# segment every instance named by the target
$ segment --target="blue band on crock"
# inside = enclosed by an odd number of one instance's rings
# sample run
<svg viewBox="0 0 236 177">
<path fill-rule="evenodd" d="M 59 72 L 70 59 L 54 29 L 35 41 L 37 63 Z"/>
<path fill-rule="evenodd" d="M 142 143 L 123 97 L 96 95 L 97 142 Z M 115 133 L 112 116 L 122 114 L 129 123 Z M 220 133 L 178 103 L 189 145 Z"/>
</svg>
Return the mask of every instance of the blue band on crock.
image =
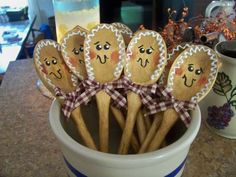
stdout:
<svg viewBox="0 0 236 177">
<path fill-rule="evenodd" d="M 186 157 L 183 162 L 173 171 L 164 177 L 175 177 L 181 170 L 185 164 L 186 160 Z"/>
<path fill-rule="evenodd" d="M 75 168 L 67 161 L 65 157 L 64 156 L 64 160 L 67 166 L 73 174 L 77 177 L 88 177 L 80 172 Z"/>
<path fill-rule="evenodd" d="M 64 160 L 67 166 L 73 174 L 77 177 L 88 177 L 80 172 L 75 168 L 67 161 L 65 157 L 64 156 Z M 186 157 L 183 162 L 173 171 L 164 177 L 175 177 L 181 170 L 185 164 L 186 160 Z"/>
</svg>

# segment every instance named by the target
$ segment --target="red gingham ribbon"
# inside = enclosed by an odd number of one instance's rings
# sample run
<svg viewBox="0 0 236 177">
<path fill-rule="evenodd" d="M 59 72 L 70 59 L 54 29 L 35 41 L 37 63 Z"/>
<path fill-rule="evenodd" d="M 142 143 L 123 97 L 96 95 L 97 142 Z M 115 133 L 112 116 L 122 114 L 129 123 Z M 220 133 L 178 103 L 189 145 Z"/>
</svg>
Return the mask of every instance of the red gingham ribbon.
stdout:
<svg viewBox="0 0 236 177">
<path fill-rule="evenodd" d="M 94 95 L 101 90 L 103 90 L 110 96 L 113 101 L 113 105 L 120 108 L 122 107 L 126 107 L 126 102 L 127 104 L 126 98 L 120 93 L 115 89 L 123 88 L 122 82 L 118 81 L 102 84 L 94 80 L 88 79 L 87 79 L 82 82 L 82 83 L 84 87 L 85 91 L 79 96 L 79 100 L 80 104 L 84 103 L 89 102 Z"/>
<path fill-rule="evenodd" d="M 79 100 L 79 95 L 82 93 L 83 89 L 83 85 L 79 84 L 76 89 L 76 90 L 69 93 L 64 93 L 61 89 L 57 87 L 54 89 L 55 93 L 55 95 L 61 99 L 65 100 L 64 101 L 63 105 L 62 106 L 62 111 L 65 116 L 65 117 L 69 118 L 71 114 L 71 112 L 75 109 L 77 104 Z"/>
<path fill-rule="evenodd" d="M 159 90 L 161 89 L 158 84 L 154 83 L 156 84 L 146 85 L 148 86 L 140 85 L 136 84 L 131 81 L 126 77 L 123 77 L 122 80 L 124 87 L 125 91 L 131 91 L 137 93 L 140 97 L 143 104 L 147 109 L 150 109 L 150 106 L 151 108 L 154 103 L 155 105 L 155 100 L 153 99 L 151 95 L 158 95 Z"/>
<path fill-rule="evenodd" d="M 147 115 L 154 114 L 159 112 L 164 111 L 170 108 L 174 108 L 174 109 L 179 115 L 181 119 L 185 124 L 188 127 L 191 121 L 191 118 L 188 112 L 188 110 L 192 110 L 196 107 L 197 103 L 193 101 L 181 101 L 174 98 L 168 88 L 166 88 L 161 92 L 164 98 L 164 101 L 151 105 L 149 111 L 148 110 Z"/>
</svg>

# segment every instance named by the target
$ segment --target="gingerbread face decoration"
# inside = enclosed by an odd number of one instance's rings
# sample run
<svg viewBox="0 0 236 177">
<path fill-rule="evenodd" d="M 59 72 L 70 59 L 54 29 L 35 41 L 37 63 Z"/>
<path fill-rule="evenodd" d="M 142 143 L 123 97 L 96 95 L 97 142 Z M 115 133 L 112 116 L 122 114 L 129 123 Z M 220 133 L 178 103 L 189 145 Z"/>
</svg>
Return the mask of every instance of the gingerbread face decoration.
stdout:
<svg viewBox="0 0 236 177">
<path fill-rule="evenodd" d="M 200 45 L 196 45 L 189 48 L 185 50 L 179 55 L 171 67 L 168 79 L 168 88 L 171 89 L 173 94 L 175 98 L 183 100 L 188 100 L 192 99 L 196 101 L 200 101 L 210 90 L 213 85 L 217 75 L 218 70 L 217 65 L 218 60 L 215 52 L 211 49 L 205 46 Z"/>
<path fill-rule="evenodd" d="M 61 43 L 61 49 L 64 60 L 67 65 L 74 74 L 81 80 L 83 80 L 87 75 L 85 66 L 84 55 L 84 40 L 87 34 L 87 30 L 84 29 L 78 26 L 73 29 L 65 34 L 62 38 Z"/>
<path fill-rule="evenodd" d="M 90 31 L 85 39 L 84 47 L 85 49 L 85 60 L 88 77 L 93 80 L 94 79 L 102 83 L 103 83 L 118 79 L 123 69 L 125 53 L 125 46 L 123 38 L 121 34 L 118 29 L 111 25 L 105 24 L 101 24 L 96 26 Z"/>
<path fill-rule="evenodd" d="M 148 84 L 155 83 L 160 76 L 165 66 L 166 62 L 166 46 L 164 41 L 160 34 L 154 31 L 148 30 L 142 30 L 137 32 L 130 42 L 127 49 L 126 64 L 125 75 L 130 78 L 133 82 L 140 84 Z"/>
<path fill-rule="evenodd" d="M 77 82 L 73 77 L 69 70 L 69 69 L 64 62 L 61 52 L 60 45 L 54 41 L 50 40 L 42 40 L 37 43 L 37 44 L 34 51 L 34 61 L 36 69 L 40 78 L 45 85 L 52 91 L 55 87 L 59 87 L 65 91 L 71 91 L 71 88 L 76 86 Z"/>
</svg>

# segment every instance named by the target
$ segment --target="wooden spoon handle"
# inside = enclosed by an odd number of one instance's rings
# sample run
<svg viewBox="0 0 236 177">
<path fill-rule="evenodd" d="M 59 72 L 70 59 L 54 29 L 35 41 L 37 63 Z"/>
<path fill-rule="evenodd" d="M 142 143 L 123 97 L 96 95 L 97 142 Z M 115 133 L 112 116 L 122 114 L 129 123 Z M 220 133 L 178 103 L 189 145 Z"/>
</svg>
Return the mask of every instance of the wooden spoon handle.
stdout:
<svg viewBox="0 0 236 177">
<path fill-rule="evenodd" d="M 137 119 L 136 122 L 138 135 L 140 143 L 141 145 L 145 139 L 145 138 L 147 134 L 147 130 L 146 128 L 144 119 L 147 119 L 145 118 L 144 117 L 142 111 L 140 110 L 137 115 Z"/>
<path fill-rule="evenodd" d="M 99 133 L 100 147 L 100 151 L 104 152 L 108 152 L 109 144 L 109 113 L 110 101 L 110 97 L 105 91 L 101 90 L 96 94 L 96 98 L 99 115 Z"/>
<path fill-rule="evenodd" d="M 172 127 L 178 119 L 178 115 L 176 111 L 173 109 L 167 109 L 164 113 L 162 122 L 152 141 L 148 147 L 147 150 L 148 152 L 153 151 L 157 149 L 161 146 L 161 144 L 165 138 L 167 134 Z"/>
<path fill-rule="evenodd" d="M 146 137 L 145 138 L 144 142 L 142 143 L 138 153 L 144 153 L 146 150 L 151 141 L 155 135 L 155 134 L 157 131 L 157 130 L 160 126 L 162 121 L 163 115 L 163 113 L 159 113 L 155 114 L 153 122 L 150 128 Z"/>
<path fill-rule="evenodd" d="M 148 115 L 145 119 L 144 117 L 145 126 L 147 131 L 148 132 L 151 127 L 152 123 L 150 117 Z"/>
<path fill-rule="evenodd" d="M 83 116 L 82 116 L 80 107 L 75 108 L 71 114 L 71 117 L 76 125 L 78 133 L 79 133 L 86 146 L 92 149 L 97 150 L 96 144 L 95 143 L 84 121 L 84 120 Z M 57 98 L 61 105 L 63 104 L 64 100 L 63 100 L 59 98 Z"/>
<path fill-rule="evenodd" d="M 133 131 L 134 126 L 136 121 L 136 116 L 142 104 L 140 98 L 137 94 L 132 92 L 128 92 L 127 96 L 128 104 L 128 108 L 126 121 L 125 125 L 121 139 L 121 140 L 118 152 L 120 154 L 127 154 L 129 149 L 130 142 Z"/>
<path fill-rule="evenodd" d="M 77 129 L 86 146 L 92 149 L 97 150 L 97 148 L 91 135 L 89 132 L 89 131 L 84 121 L 83 117 L 81 113 L 80 107 L 76 108 L 72 113 L 71 116 L 77 127 Z"/>
<path fill-rule="evenodd" d="M 118 109 L 112 106 L 111 105 L 111 109 L 113 114 L 115 118 L 122 130 L 124 129 L 125 123 L 125 119 L 121 111 Z M 140 147 L 139 143 L 136 136 L 134 135 L 136 134 L 132 134 L 131 141 L 131 145 L 134 151 L 134 152 L 138 152 L 138 151 Z"/>
</svg>

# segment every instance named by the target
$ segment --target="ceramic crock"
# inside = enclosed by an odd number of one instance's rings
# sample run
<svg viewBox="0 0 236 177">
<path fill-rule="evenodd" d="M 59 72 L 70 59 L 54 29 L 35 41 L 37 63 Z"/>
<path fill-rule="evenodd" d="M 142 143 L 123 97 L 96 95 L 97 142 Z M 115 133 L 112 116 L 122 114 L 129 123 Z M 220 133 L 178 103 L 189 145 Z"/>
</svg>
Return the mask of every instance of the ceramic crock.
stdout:
<svg viewBox="0 0 236 177">
<path fill-rule="evenodd" d="M 208 127 L 216 133 L 222 136 L 227 138 L 236 139 L 236 54 L 234 59 L 233 56 L 226 56 L 222 49 L 228 46 L 230 48 L 231 52 L 235 50 L 236 52 L 236 41 L 224 41 L 219 43 L 215 46 L 215 50 L 218 56 L 221 63 L 221 66 L 218 73 L 216 81 L 211 91 L 206 97 L 202 103 L 200 103 L 202 113 L 202 117 L 205 118 Z"/>
<path fill-rule="evenodd" d="M 62 114 L 60 105 L 58 101 L 53 101 L 49 114 L 49 119 L 52 130 L 58 141 L 63 154 L 63 158 L 66 165 L 66 168 L 70 177 L 180 177 L 183 171 L 186 161 L 190 146 L 194 140 L 199 130 L 201 121 L 201 114 L 198 105 L 195 110 L 191 112 L 192 120 L 189 127 L 178 139 L 162 149 L 152 152 L 140 154 L 119 155 L 115 154 L 99 152 L 88 148 L 80 144 L 76 139 L 72 130 L 73 128 L 73 123 L 65 119 Z M 95 109 L 90 105 L 88 108 L 85 116 L 91 121 L 94 116 Z M 116 143 L 113 142 L 119 142 L 119 136 L 111 139 L 114 141 L 110 144 L 112 145 Z M 117 129 L 113 127 L 109 133 L 116 133 Z M 95 131 L 97 123 L 93 123 L 92 130 Z M 177 130 L 181 130 L 184 128 L 180 128 Z M 180 121 L 183 125 L 185 127 L 182 121 Z M 92 134 L 96 136 L 93 132 L 91 132 Z"/>
</svg>

